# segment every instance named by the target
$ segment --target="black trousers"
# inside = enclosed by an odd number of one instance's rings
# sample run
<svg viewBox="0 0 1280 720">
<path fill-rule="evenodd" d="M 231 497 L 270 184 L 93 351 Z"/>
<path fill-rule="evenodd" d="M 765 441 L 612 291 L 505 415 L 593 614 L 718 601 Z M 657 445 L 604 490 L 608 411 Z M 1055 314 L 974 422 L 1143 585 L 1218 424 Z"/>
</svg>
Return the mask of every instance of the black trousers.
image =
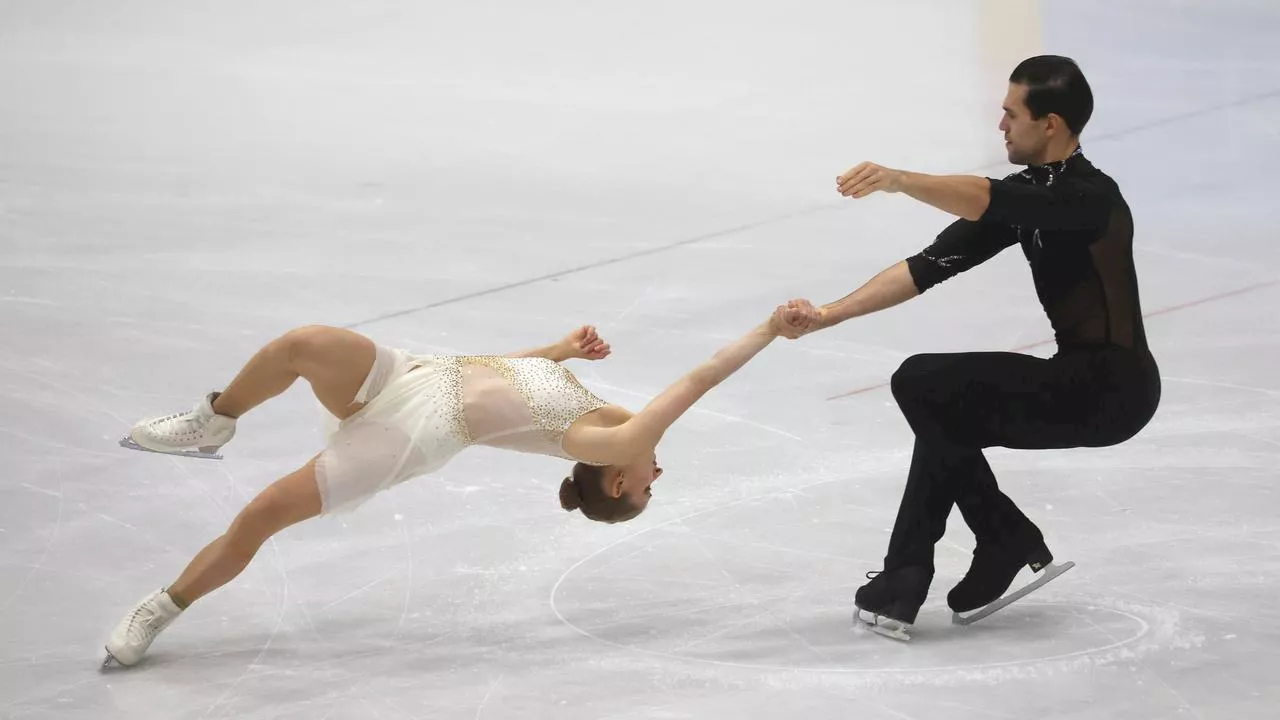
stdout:
<svg viewBox="0 0 1280 720">
<path fill-rule="evenodd" d="M 906 485 L 885 560 L 885 570 L 916 564 L 933 569 L 934 544 L 943 536 L 952 504 L 957 506 L 979 544 L 1000 543 L 1033 547 L 1043 540 L 1038 529 L 1000 489 L 982 450 L 994 446 L 1023 449 L 1050 449 L 1112 446 L 1131 438 L 1149 422 L 1158 406 L 1161 387 L 1157 365 L 1149 353 L 1110 346 L 1063 348 L 1050 359 L 1005 352 L 914 355 L 906 360 L 892 376 L 891 390 L 915 435 L 914 451 Z"/>
</svg>

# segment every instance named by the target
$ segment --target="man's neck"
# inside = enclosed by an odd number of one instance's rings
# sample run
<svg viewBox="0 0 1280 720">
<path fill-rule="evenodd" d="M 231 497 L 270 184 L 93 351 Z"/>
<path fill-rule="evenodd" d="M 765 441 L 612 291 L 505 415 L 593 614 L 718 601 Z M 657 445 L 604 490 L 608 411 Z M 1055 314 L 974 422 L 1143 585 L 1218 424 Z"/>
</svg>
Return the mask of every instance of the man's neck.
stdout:
<svg viewBox="0 0 1280 720">
<path fill-rule="evenodd" d="M 1071 138 L 1064 147 L 1046 149 L 1046 154 L 1032 165 L 1044 165 L 1056 163 L 1064 161 L 1071 157 L 1079 147 L 1079 141 L 1075 138 Z"/>
</svg>

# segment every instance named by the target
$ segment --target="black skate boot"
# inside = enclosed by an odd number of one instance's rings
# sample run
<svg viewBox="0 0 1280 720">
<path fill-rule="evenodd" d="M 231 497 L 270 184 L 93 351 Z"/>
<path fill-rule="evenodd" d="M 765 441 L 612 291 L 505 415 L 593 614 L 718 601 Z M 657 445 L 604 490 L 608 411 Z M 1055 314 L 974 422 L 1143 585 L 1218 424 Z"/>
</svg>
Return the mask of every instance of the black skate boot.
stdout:
<svg viewBox="0 0 1280 720">
<path fill-rule="evenodd" d="M 987 616 L 1035 590 L 1075 565 L 1072 561 L 1060 566 L 1053 564 L 1053 556 L 1041 539 L 1033 543 L 1014 545 L 1008 544 L 980 543 L 975 549 L 969 570 L 959 583 L 947 594 L 948 606 L 953 610 L 953 621 L 959 624 L 967 624 Z M 1001 598 L 1025 565 L 1041 575 L 1036 581 L 1006 597 Z M 985 607 L 982 611 L 966 618 L 960 614 Z"/>
<path fill-rule="evenodd" d="M 933 569 L 921 566 L 907 566 L 889 570 L 867 573 L 870 582 L 859 588 L 855 595 L 855 619 L 869 626 L 871 630 L 891 638 L 902 640 L 910 640 L 909 631 L 926 597 L 933 575 Z"/>
<path fill-rule="evenodd" d="M 996 600 L 1007 590 L 1024 566 L 1029 566 L 1036 573 L 1052 562 L 1053 556 L 1045 545 L 1041 543 L 1029 551 L 985 542 L 975 548 L 969 570 L 959 583 L 949 592 L 947 598 L 948 604 L 954 612 L 967 612 L 986 605 Z"/>
</svg>

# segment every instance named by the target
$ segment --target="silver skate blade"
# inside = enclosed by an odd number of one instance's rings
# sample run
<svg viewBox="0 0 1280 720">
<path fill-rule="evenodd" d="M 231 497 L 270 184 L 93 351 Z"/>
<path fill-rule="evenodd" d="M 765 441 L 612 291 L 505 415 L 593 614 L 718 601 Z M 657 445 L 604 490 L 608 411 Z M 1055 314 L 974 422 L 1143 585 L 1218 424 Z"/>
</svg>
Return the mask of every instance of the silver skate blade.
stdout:
<svg viewBox="0 0 1280 720">
<path fill-rule="evenodd" d="M 100 668 L 101 669 L 106 669 L 110 667 L 114 664 L 119 664 L 113 655 L 108 650 Z"/>
<path fill-rule="evenodd" d="M 128 449 L 152 453 L 194 458 L 205 459 L 222 460 L 223 456 L 219 453 L 215 452 L 207 452 L 203 450 L 175 451 L 170 452 L 153 450 L 142 446 L 138 444 L 127 435 L 118 442 L 120 446 Z"/>
<path fill-rule="evenodd" d="M 1072 560 L 1060 565 L 1051 563 L 1042 570 L 1039 577 L 1034 581 L 1014 592 L 1004 596 L 967 616 L 958 613 L 953 613 L 952 620 L 954 624 L 963 625 L 969 625 L 994 613 L 1033 592 L 1061 575 L 1076 565 Z"/>
<path fill-rule="evenodd" d="M 911 641 L 910 631 L 911 625 L 892 618 L 872 613 L 855 606 L 855 620 L 877 634 L 896 640 L 906 642 Z"/>
</svg>

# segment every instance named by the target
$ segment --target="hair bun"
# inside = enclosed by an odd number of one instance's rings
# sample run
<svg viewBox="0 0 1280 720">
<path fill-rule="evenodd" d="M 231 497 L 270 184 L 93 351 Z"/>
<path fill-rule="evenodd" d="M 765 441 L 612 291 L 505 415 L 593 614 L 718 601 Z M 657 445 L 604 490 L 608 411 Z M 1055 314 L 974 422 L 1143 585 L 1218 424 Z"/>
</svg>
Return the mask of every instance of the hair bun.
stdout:
<svg viewBox="0 0 1280 720">
<path fill-rule="evenodd" d="M 562 508 L 571 512 L 582 506 L 582 499 L 579 489 L 573 479 L 566 477 L 561 484 L 559 495 Z"/>
</svg>

